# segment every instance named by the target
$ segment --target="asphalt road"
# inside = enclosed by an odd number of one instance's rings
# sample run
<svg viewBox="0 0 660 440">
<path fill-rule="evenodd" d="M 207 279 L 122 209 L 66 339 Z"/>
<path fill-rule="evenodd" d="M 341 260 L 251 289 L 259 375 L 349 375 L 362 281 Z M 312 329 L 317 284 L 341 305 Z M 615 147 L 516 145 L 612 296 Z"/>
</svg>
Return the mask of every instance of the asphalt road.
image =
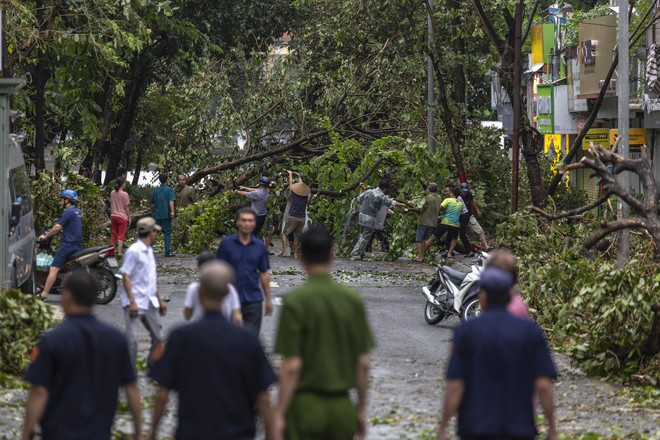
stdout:
<svg viewBox="0 0 660 440">
<path fill-rule="evenodd" d="M 402 260 L 394 263 L 337 261 L 333 269 L 333 278 L 359 290 L 363 296 L 377 345 L 373 352 L 369 412 L 371 425 L 368 437 L 378 439 L 434 439 L 434 431 L 442 396 L 444 372 L 453 329 L 459 322 L 455 317 L 434 326 L 426 325 L 423 315 L 424 300 L 419 290 L 433 274 L 433 267 Z M 568 364 L 563 356 L 555 355 L 561 376 L 556 386 L 556 401 L 560 432 L 587 434 L 592 432 L 608 435 L 616 434 L 621 438 L 631 438 L 634 433 L 641 433 L 645 438 L 660 439 L 660 404 L 649 405 L 622 388 L 607 382 L 589 379 Z M 159 284 L 163 296 L 170 299 L 168 314 L 163 320 L 164 335 L 183 322 L 182 312 L 186 286 L 196 277 L 195 259 L 192 255 L 167 259 L 159 257 Z M 301 266 L 292 258 L 272 257 L 272 290 L 275 307 L 274 317 L 264 318 L 261 336 L 264 347 L 276 367 L 280 360 L 271 353 L 282 298 L 294 287 L 305 281 Z M 25 392 L 21 390 L 0 390 L 0 438 L 4 438 L 3 426 L 12 426 L 20 419 L 21 403 Z M 123 313 L 118 297 L 107 306 L 97 306 L 96 313 L 101 319 L 123 329 Z M 161 430 L 162 438 L 170 438 L 175 426 L 175 399 L 173 397 Z M 149 419 L 153 387 L 141 372 L 140 387 L 145 397 L 145 420 Z M 116 425 L 117 431 L 130 432 L 128 414 L 118 413 Z M 144 330 L 141 335 L 140 353 L 144 356 L 148 349 L 148 335 Z M 457 269 L 465 270 L 463 258 L 454 261 Z M 11 403 L 2 407 L 3 400 Z M 57 303 L 58 297 L 54 296 L 52 301 Z"/>
</svg>

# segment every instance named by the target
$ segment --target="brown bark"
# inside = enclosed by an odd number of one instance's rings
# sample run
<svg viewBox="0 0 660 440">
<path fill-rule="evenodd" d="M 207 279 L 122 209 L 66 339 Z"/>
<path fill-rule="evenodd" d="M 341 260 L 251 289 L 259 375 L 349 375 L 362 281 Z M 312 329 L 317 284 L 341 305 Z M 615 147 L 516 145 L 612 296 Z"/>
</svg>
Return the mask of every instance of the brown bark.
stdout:
<svg viewBox="0 0 660 440">
<path fill-rule="evenodd" d="M 589 152 L 591 157 L 585 157 L 577 164 L 571 164 L 570 169 L 588 168 L 592 170 L 602 179 L 604 194 L 599 200 L 573 210 L 554 214 L 548 213 L 540 209 L 532 208 L 532 210 L 547 218 L 554 220 L 568 217 L 585 212 L 606 202 L 609 195 L 615 195 L 621 199 L 633 209 L 635 213 L 631 218 L 602 222 L 598 230 L 592 233 L 584 242 L 584 247 L 591 248 L 608 235 L 623 229 L 641 228 L 646 230 L 650 236 L 655 248 L 654 253 L 656 258 L 660 259 L 660 215 L 658 211 L 658 199 L 660 195 L 660 188 L 654 177 L 647 146 L 642 147 L 642 157 L 638 159 L 626 159 L 610 150 L 591 144 Z M 640 200 L 617 182 L 616 176 L 625 171 L 637 174 L 643 189 L 643 196 Z"/>
<path fill-rule="evenodd" d="M 199 181 L 209 175 L 235 168 L 241 165 L 271 157 L 289 152 L 300 146 L 303 146 L 311 141 L 327 134 L 329 131 L 324 129 L 313 133 L 298 140 L 278 148 L 264 151 L 247 156 L 228 162 L 198 170 L 187 179 L 187 184 L 191 185 Z"/>
<path fill-rule="evenodd" d="M 500 37 L 483 7 L 481 0 L 472 0 L 476 10 L 491 42 L 495 47 L 500 55 L 502 65 L 496 70 L 511 102 L 515 102 L 515 96 L 522 94 L 522 90 L 514 84 L 514 74 L 517 69 L 522 69 L 522 57 L 516 57 L 514 48 L 516 47 L 515 34 L 518 26 L 522 32 L 522 25 L 524 4 L 522 0 L 517 3 L 515 18 L 513 18 L 507 8 L 503 7 L 502 12 L 508 27 L 505 38 Z M 519 119 L 519 127 L 522 127 L 522 133 L 514 131 L 514 136 L 520 135 L 524 141 L 522 151 L 527 170 L 527 177 L 533 205 L 541 207 L 545 205 L 545 194 L 543 190 L 542 175 L 538 158 L 539 146 L 528 119 L 523 102 L 519 118 L 514 116 L 514 124 Z M 517 148 L 516 143 L 513 148 Z"/>
<path fill-rule="evenodd" d="M 123 107 L 120 120 L 112 142 L 110 146 L 109 161 L 104 184 L 106 185 L 116 177 L 116 172 L 120 164 L 125 144 L 130 135 L 134 121 L 138 103 L 144 91 L 147 80 L 145 55 L 139 55 L 134 62 L 131 78 L 126 87 L 123 102 Z"/>
</svg>

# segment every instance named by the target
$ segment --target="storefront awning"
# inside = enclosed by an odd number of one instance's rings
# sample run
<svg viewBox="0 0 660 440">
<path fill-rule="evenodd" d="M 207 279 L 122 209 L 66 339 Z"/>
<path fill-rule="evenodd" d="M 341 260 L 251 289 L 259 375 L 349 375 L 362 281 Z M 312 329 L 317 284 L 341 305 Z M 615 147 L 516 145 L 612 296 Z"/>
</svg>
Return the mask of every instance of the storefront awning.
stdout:
<svg viewBox="0 0 660 440">
<path fill-rule="evenodd" d="M 542 70 L 545 64 L 546 63 L 536 63 L 528 70 L 523 73 L 527 74 L 536 73 Z"/>
</svg>

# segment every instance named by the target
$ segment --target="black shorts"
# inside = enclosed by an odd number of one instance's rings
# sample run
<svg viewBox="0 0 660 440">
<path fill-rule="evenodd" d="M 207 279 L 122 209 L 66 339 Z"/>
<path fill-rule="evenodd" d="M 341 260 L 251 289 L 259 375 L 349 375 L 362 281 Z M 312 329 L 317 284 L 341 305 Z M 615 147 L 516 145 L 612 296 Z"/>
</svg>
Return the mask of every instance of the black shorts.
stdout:
<svg viewBox="0 0 660 440">
<path fill-rule="evenodd" d="M 454 226 L 440 223 L 436 228 L 433 234 L 439 239 L 446 233 L 448 234 L 447 240 L 452 240 L 457 238 L 459 233 L 459 227 Z"/>
</svg>

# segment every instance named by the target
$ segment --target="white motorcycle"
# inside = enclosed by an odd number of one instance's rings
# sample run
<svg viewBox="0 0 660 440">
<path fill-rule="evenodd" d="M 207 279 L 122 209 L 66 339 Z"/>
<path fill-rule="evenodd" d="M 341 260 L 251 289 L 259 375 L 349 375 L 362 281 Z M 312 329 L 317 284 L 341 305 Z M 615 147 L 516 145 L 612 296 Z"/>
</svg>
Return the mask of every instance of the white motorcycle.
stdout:
<svg viewBox="0 0 660 440">
<path fill-rule="evenodd" d="M 481 312 L 478 295 L 481 274 L 483 270 L 483 263 L 489 255 L 483 251 L 479 256 L 476 264 L 471 267 L 471 272 L 465 273 L 456 270 L 444 265 L 437 265 L 436 275 L 430 283 L 422 288 L 422 292 L 427 301 L 425 307 L 425 319 L 428 324 L 434 325 L 451 316 L 457 316 L 465 321 L 478 316 Z"/>
</svg>

